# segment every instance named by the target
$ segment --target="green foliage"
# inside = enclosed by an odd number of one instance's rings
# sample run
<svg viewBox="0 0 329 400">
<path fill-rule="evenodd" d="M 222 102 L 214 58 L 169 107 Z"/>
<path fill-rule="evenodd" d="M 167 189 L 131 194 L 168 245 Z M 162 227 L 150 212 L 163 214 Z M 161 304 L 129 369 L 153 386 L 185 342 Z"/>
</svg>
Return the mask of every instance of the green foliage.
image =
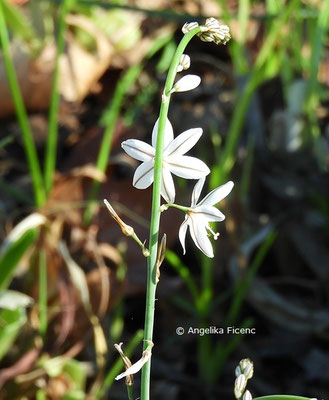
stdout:
<svg viewBox="0 0 329 400">
<path fill-rule="evenodd" d="M 37 239 L 38 237 L 38 231 L 35 229 L 30 229 L 25 232 L 21 237 L 11 243 L 5 251 L 1 256 L 0 261 L 0 290 L 7 288 L 11 281 L 15 270 L 20 260 L 24 254 Z"/>
<path fill-rule="evenodd" d="M 2 0 L 2 4 L 4 16 L 9 28 L 12 30 L 14 35 L 22 39 L 29 44 L 37 40 L 37 35 L 35 30 L 33 26 L 19 8 L 13 5 L 7 0 Z"/>
<path fill-rule="evenodd" d="M 26 315 L 25 308 L 19 307 L 13 310 L 11 309 L 4 309 L 0 310 L 0 359 L 2 359 L 11 348 L 16 338 L 19 334 L 21 329 L 25 323 L 27 319 Z"/>
</svg>

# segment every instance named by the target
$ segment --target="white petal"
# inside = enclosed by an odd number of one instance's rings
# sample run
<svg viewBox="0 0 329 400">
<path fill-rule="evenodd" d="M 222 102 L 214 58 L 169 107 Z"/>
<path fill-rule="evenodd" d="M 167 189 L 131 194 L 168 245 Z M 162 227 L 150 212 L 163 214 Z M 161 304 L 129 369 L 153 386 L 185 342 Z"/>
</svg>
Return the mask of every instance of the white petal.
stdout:
<svg viewBox="0 0 329 400">
<path fill-rule="evenodd" d="M 152 160 L 142 163 L 136 170 L 133 179 L 133 186 L 134 186 L 139 189 L 144 189 L 150 186 L 153 182 L 154 175 L 153 164 L 153 160 Z"/>
<path fill-rule="evenodd" d="M 218 222 L 223 221 L 225 218 L 224 214 L 222 213 L 216 208 L 212 206 L 207 205 L 203 205 L 195 208 L 191 211 L 194 215 L 195 212 L 198 216 L 198 218 L 201 217 L 205 219 L 206 221 L 211 222 L 217 221 Z"/>
<path fill-rule="evenodd" d="M 171 204 L 174 203 L 175 199 L 175 188 L 172 176 L 169 169 L 164 166 L 163 165 L 162 172 L 162 177 L 161 194 L 163 198 L 164 198 L 166 202 Z"/>
<path fill-rule="evenodd" d="M 219 202 L 229 194 L 233 188 L 234 185 L 232 181 L 230 181 L 225 184 L 215 189 L 208 194 L 205 198 L 200 201 L 199 205 L 213 205 L 218 203 Z"/>
<path fill-rule="evenodd" d="M 130 139 L 125 141 L 121 143 L 121 145 L 125 152 L 131 157 L 140 161 L 147 161 L 154 157 L 155 153 L 155 149 L 150 145 L 142 141 L 134 139 Z"/>
<path fill-rule="evenodd" d="M 197 158 L 188 156 L 175 156 L 166 159 L 167 165 L 171 172 L 180 177 L 187 179 L 199 179 L 209 174 L 210 170 L 205 163 Z"/>
<path fill-rule="evenodd" d="M 195 75 L 188 74 L 176 82 L 173 88 L 177 92 L 189 91 L 200 85 L 201 79 L 199 76 Z"/>
<path fill-rule="evenodd" d="M 192 193 L 191 206 L 192 207 L 194 207 L 196 205 L 201 193 L 202 189 L 204 185 L 205 179 L 205 177 L 204 177 L 200 179 L 199 179 L 195 185 Z"/>
<path fill-rule="evenodd" d="M 185 244 L 186 233 L 188 225 L 188 218 L 186 214 L 185 219 L 181 225 L 179 231 L 179 239 L 183 249 L 183 254 L 185 254 L 186 253 Z"/>
<path fill-rule="evenodd" d="M 194 128 L 183 132 L 177 137 L 172 141 L 169 144 L 164 151 L 164 156 L 168 157 L 176 155 L 183 155 L 191 149 L 197 142 L 200 138 L 203 132 L 201 128 Z"/>
<path fill-rule="evenodd" d="M 198 219 L 197 217 L 190 217 L 188 222 L 190 229 L 190 233 L 193 240 L 197 247 L 206 255 L 210 258 L 214 257 L 213 249 L 210 241 L 208 237 L 206 227 L 202 218 Z"/>
<path fill-rule="evenodd" d="M 168 118 L 167 117 L 166 121 L 164 137 L 164 150 L 167 146 L 174 138 L 173 128 Z M 152 145 L 155 149 L 156 145 L 157 135 L 158 128 L 159 118 L 158 118 L 153 128 L 152 135 Z"/>
</svg>

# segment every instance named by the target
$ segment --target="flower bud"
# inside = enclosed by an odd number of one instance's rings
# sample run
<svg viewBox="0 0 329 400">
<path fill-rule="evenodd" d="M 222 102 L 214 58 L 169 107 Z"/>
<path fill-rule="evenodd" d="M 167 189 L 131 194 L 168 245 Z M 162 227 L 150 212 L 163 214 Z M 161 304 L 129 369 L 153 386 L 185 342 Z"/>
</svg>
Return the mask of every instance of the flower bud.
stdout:
<svg viewBox="0 0 329 400">
<path fill-rule="evenodd" d="M 244 359 L 242 359 L 239 364 L 240 369 L 242 374 L 246 377 L 247 380 L 251 378 L 252 378 L 254 369 L 253 364 L 253 362 L 248 358 Z"/>
<path fill-rule="evenodd" d="M 242 374 L 236 378 L 234 388 L 234 394 L 236 398 L 236 399 L 240 399 L 245 389 L 247 382 L 247 381 L 244 375 Z"/>
<path fill-rule="evenodd" d="M 229 27 L 226 25 L 222 25 L 214 18 L 212 17 L 207 19 L 205 25 L 201 26 L 201 31 L 197 34 L 200 38 L 202 41 L 209 42 L 214 42 L 217 44 L 221 44 L 219 43 L 225 44 L 229 41 L 231 37 L 229 31 Z"/>
<path fill-rule="evenodd" d="M 199 26 L 200 25 L 196 22 L 192 22 L 190 23 L 185 23 L 183 27 L 182 26 L 182 31 L 185 35 L 186 34 L 195 28 Z"/>
<path fill-rule="evenodd" d="M 171 89 L 171 93 L 176 92 L 182 92 L 191 90 L 195 88 L 200 84 L 201 80 L 200 76 L 190 74 L 185 76 L 176 82 L 172 90 Z"/>
<path fill-rule="evenodd" d="M 252 396 L 249 390 L 246 390 L 242 398 L 242 400 L 252 400 Z"/>
<path fill-rule="evenodd" d="M 235 370 L 235 376 L 237 377 L 242 374 L 243 374 L 241 369 L 240 366 L 241 365 L 238 365 Z"/>
<path fill-rule="evenodd" d="M 190 57 L 188 55 L 184 54 L 183 53 L 180 59 L 179 64 L 177 68 L 177 72 L 182 72 L 180 71 L 187 70 L 190 66 Z"/>
</svg>

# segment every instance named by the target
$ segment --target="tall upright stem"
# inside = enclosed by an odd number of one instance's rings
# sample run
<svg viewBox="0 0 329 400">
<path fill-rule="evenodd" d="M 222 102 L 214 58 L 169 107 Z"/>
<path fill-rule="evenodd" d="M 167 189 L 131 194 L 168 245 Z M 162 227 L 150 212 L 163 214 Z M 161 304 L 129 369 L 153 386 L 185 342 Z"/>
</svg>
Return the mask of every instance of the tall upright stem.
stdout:
<svg viewBox="0 0 329 400">
<path fill-rule="evenodd" d="M 200 31 L 200 27 L 198 27 L 185 34 L 177 48 L 170 67 L 168 73 L 165 85 L 164 96 L 163 96 L 160 110 L 155 158 L 154 163 L 154 178 L 150 229 L 149 246 L 150 255 L 148 258 L 146 304 L 145 317 L 144 340 L 144 350 L 148 347 L 153 338 L 154 317 L 155 307 L 156 277 L 156 267 L 160 219 L 160 201 L 161 191 L 162 169 L 162 158 L 164 143 L 164 136 L 166 121 L 168 113 L 170 100 L 170 92 L 173 86 L 180 59 L 187 45 L 194 35 Z M 151 361 L 147 361 L 142 370 L 141 387 L 141 400 L 150 400 L 150 377 Z"/>
<path fill-rule="evenodd" d="M 1 0 L 0 1 L 0 43 L 5 70 L 7 75 L 8 83 L 13 100 L 19 125 L 21 130 L 23 143 L 34 192 L 36 206 L 40 206 L 45 203 L 46 198 L 44 188 L 44 184 L 35 144 L 32 132 L 30 126 L 24 102 L 16 73 L 14 64 L 10 52 L 10 44 L 4 12 L 5 3 Z"/>
</svg>

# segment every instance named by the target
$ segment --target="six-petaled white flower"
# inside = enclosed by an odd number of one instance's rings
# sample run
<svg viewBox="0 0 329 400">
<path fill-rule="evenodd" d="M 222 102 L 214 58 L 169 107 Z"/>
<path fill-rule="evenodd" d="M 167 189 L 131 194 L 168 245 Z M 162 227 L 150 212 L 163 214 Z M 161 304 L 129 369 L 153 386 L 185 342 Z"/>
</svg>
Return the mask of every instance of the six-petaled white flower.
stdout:
<svg viewBox="0 0 329 400">
<path fill-rule="evenodd" d="M 213 235 L 215 241 L 220 234 L 213 232 L 208 222 L 223 221 L 225 217 L 214 205 L 218 203 L 230 193 L 234 185 L 231 181 L 217 188 L 212 191 L 198 203 L 197 203 L 206 178 L 202 178 L 195 185 L 192 195 L 191 205 L 186 214 L 185 219 L 181 225 L 179 232 L 179 238 L 185 255 L 185 241 L 187 229 L 189 226 L 190 233 L 193 240 L 197 247 L 206 255 L 211 258 L 214 256 L 213 249 L 208 236 L 208 232 Z"/>
<path fill-rule="evenodd" d="M 165 125 L 164 140 L 164 146 L 162 166 L 162 173 L 161 196 L 169 203 L 173 203 L 175 199 L 175 187 L 171 173 L 186 179 L 199 179 L 209 174 L 210 170 L 205 163 L 197 158 L 183 155 L 187 152 L 197 143 L 202 134 L 202 129 L 198 128 L 190 129 L 182 133 L 174 139 L 173 128 L 168 118 Z M 148 187 L 153 183 L 154 177 L 154 167 L 155 151 L 157 138 L 158 124 L 158 119 L 154 126 L 152 134 L 152 146 L 142 141 L 134 139 L 127 140 L 122 143 L 122 147 L 127 154 L 136 159 L 143 162 L 136 170 L 133 179 L 133 185 L 139 189 L 144 189 Z"/>
</svg>

